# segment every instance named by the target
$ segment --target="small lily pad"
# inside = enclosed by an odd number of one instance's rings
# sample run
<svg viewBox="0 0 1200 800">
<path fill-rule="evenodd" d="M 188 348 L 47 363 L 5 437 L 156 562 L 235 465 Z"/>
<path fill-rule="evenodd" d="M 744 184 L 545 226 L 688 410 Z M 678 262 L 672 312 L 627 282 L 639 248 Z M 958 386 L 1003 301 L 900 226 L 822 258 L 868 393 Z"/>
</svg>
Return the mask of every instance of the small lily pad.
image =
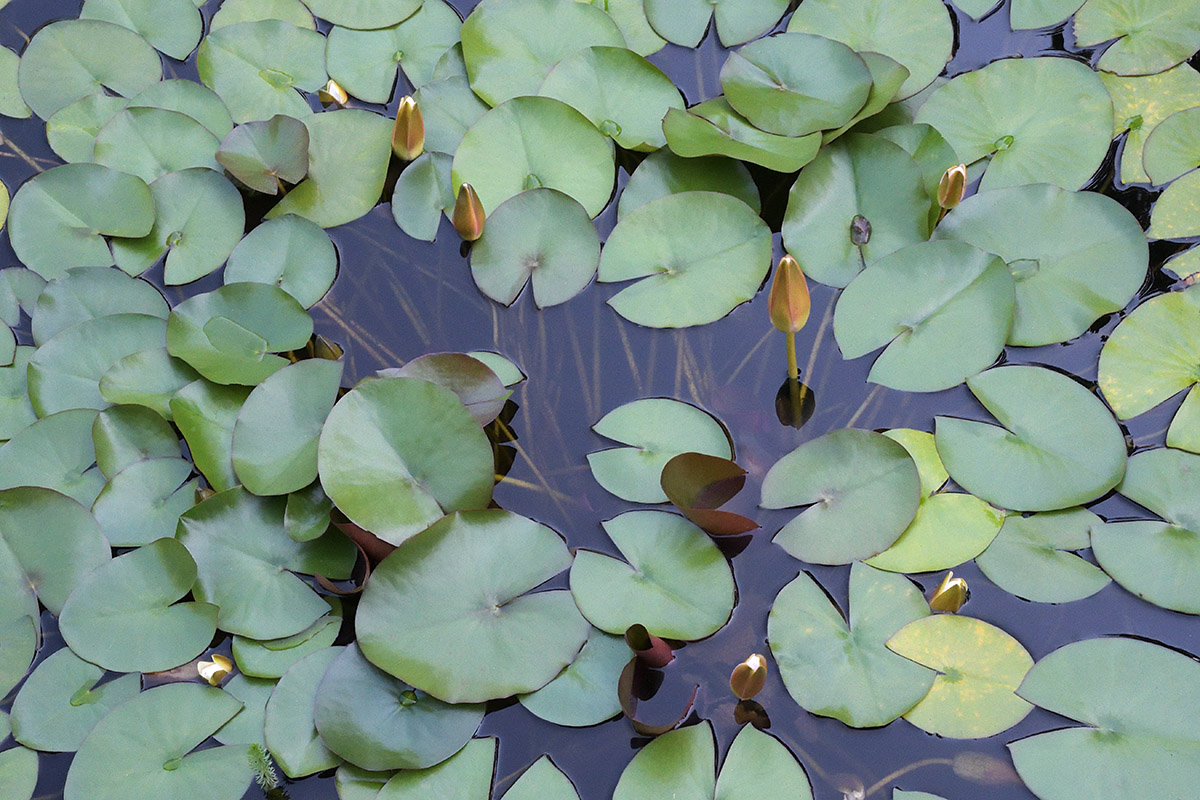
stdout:
<svg viewBox="0 0 1200 800">
<path fill-rule="evenodd" d="M 180 457 L 180 446 L 178 437 L 170 424 L 149 409 L 133 405 L 118 405 L 106 409 L 96 416 L 91 428 L 92 439 L 94 444 L 94 459 L 106 478 L 110 479 L 130 465 L 145 459 L 176 458 Z"/>
<path fill-rule="evenodd" d="M 115 547 L 128 547 L 148 544 L 160 538 L 174 536 L 179 516 L 191 508 L 195 502 L 195 492 L 199 485 L 198 481 L 187 481 L 192 473 L 192 465 L 188 460 L 177 458 L 155 458 L 134 462 L 112 476 L 93 504 L 92 511 L 109 543 Z"/>
<path fill-rule="evenodd" d="M 106 482 L 99 468 L 93 468 L 96 458 L 91 432 L 98 413 L 92 409 L 73 409 L 41 418 L 14 435 L 0 450 L 0 489 L 37 485 L 65 494 L 89 507 Z"/>
<path fill-rule="evenodd" d="M 577 727 L 596 725 L 620 714 L 622 710 L 618 697 L 618 682 L 622 670 L 631 658 L 631 652 L 623 637 L 606 633 L 594 627 L 576 659 L 547 685 L 533 692 L 519 696 L 520 703 L 535 716 L 558 725 Z"/>
<path fill-rule="evenodd" d="M 451 182 L 452 156 L 439 152 L 425 152 L 405 168 L 396 182 L 391 200 L 392 215 L 396 223 L 405 233 L 414 238 L 431 242 L 436 239 L 443 214 L 451 214 L 455 200 Z"/>
<path fill-rule="evenodd" d="M 693 158 L 682 158 L 664 148 L 648 155 L 633 173 L 621 192 L 618 208 L 618 220 L 639 206 L 668 195 L 688 191 L 707 191 L 727 194 L 741 200 L 757 212 L 761 210 L 759 191 L 745 165 L 733 159 L 716 156 Z"/>
<path fill-rule="evenodd" d="M 239 484 L 232 465 L 232 437 L 237 416 L 251 389 L 243 386 L 227 386 L 200 379 L 180 389 L 170 401 L 172 416 L 188 444 L 189 450 L 196 467 L 216 491 L 223 491 Z"/>
<path fill-rule="evenodd" d="M 554 763 L 548 755 L 543 755 L 527 768 L 504 794 L 501 800 L 579 800 L 578 792 L 571 781 Z"/>
<path fill-rule="evenodd" d="M 185 60 L 197 46 L 203 33 L 203 20 L 198 8 L 191 0 L 85 0 L 78 18 L 100 20 L 123 26 L 137 33 L 156 49 L 176 60 Z"/>
<path fill-rule="evenodd" d="M 20 58 L 14 51 L 6 47 L 0 47 L 0 115 L 20 119 L 28 118 L 32 115 L 32 111 L 21 98 L 18 85 L 18 74 Z"/>
<path fill-rule="evenodd" d="M 788 8 L 788 0 L 645 0 L 645 14 L 654 31 L 671 43 L 691 48 L 697 47 L 708 31 L 710 20 L 715 17 L 715 29 L 723 47 L 732 47 L 754 39 L 772 28 Z"/>
<path fill-rule="evenodd" d="M 1123 146 L 1119 172 L 1121 181 L 1126 184 L 1147 183 L 1151 180 L 1143 163 L 1144 148 L 1148 140 L 1161 123 L 1176 113 L 1200 105 L 1200 73 L 1187 64 L 1181 64 L 1157 75 L 1133 77 L 1124 77 L 1105 72 L 1100 76 L 1114 103 L 1114 136 L 1127 132 Z"/>
<path fill-rule="evenodd" d="M 103 125 L 116 113 L 125 108 L 129 101 L 123 97 L 108 95 L 101 91 L 95 94 L 88 95 L 58 110 L 47 119 L 46 132 L 48 142 L 52 150 L 67 163 L 90 162 L 93 156 L 95 139 Z"/>
<path fill-rule="evenodd" d="M 352 28 L 373 29 L 385 27 L 396 24 L 417 12 L 421 5 L 418 0 L 305 0 L 305 3 L 316 16 L 334 24 Z"/>
<path fill-rule="evenodd" d="M 169 402 L 178 390 L 198 379 L 199 375 L 184 362 L 169 355 L 165 347 L 157 347 L 138 351 L 118 360 L 102 375 L 99 386 L 101 395 L 108 403 L 141 405 L 151 409 L 165 419 L 172 419 Z"/>
<path fill-rule="evenodd" d="M 293 215 L 284 215 L 260 224 L 240 241 L 230 255 L 223 274 L 225 284 L 245 282 L 275 284 L 290 294 L 305 308 L 310 308 L 321 299 L 332 285 L 338 271 L 338 255 L 330 238 L 319 226 L 307 219 Z"/>
<path fill-rule="evenodd" d="M 490 108 L 472 90 L 465 76 L 453 75 L 428 81 L 414 92 L 413 97 L 421 111 L 426 130 L 425 149 L 435 153 L 453 155 L 466 131 Z M 445 183 L 449 184 L 449 167 Z"/>
<path fill-rule="evenodd" d="M 680 156 L 688 158 L 717 155 L 750 162 L 778 172 L 795 172 L 815 158 L 821 145 L 821 137 L 816 133 L 800 137 L 779 136 L 761 131 L 752 125 L 732 108 L 722 95 L 684 110 L 675 109 L 668 111 L 663 121 L 663 131 L 671 151 Z"/>
<path fill-rule="evenodd" d="M 239 744 L 250 745 L 257 744 L 265 749 L 264 732 L 265 707 L 276 684 L 276 681 L 249 677 L 244 674 L 237 674 L 228 680 L 221 688 L 243 704 L 242 710 L 232 719 L 213 734 L 213 738 L 222 744 L 228 745 Z"/>
<path fill-rule="evenodd" d="M 325 747 L 315 727 L 314 704 L 320 682 L 329 667 L 345 648 L 327 647 L 310 654 L 295 663 L 279 681 L 266 705 L 264 716 L 264 738 L 270 752 L 288 778 L 298 778 L 336 767 L 342 763 L 341 759 Z"/>
<path fill-rule="evenodd" d="M 322 597 L 331 609 L 305 630 L 291 636 L 268 640 L 255 640 L 235 635 L 231 647 L 233 656 L 239 669 L 243 674 L 262 679 L 277 679 L 283 676 L 291 666 L 310 654 L 333 645 L 340 631 L 342 623 L 342 607 L 339 599 L 332 597 Z"/>
<path fill-rule="evenodd" d="M 1145 75 L 1159 73 L 1188 59 L 1200 48 L 1200 9 L 1182 0 L 1167 0 L 1161 3 L 1131 2 L 1124 0 L 1087 0 L 1075 15 L 1074 33 L 1077 46 L 1085 48 L 1115 40 L 1101 55 L 1097 65 L 1100 70 L 1125 75 Z"/>
<path fill-rule="evenodd" d="M 1147 137 L 1143 157 L 1144 166 L 1150 180 L 1155 184 L 1166 184 L 1200 166 L 1200 110 L 1194 107 L 1188 107 L 1166 117 Z"/>
<path fill-rule="evenodd" d="M 414 359 L 397 369 L 382 370 L 377 374 L 383 377 L 405 377 L 421 379 L 450 390 L 455 393 L 463 404 L 481 426 L 486 426 L 498 417 L 511 392 L 507 391 L 496 375 L 480 361 L 468 355 L 460 353 L 431 353 Z"/>
<path fill-rule="evenodd" d="M 1091 532 L 1099 527 L 1102 521 L 1093 513 L 1081 508 L 1025 516 L 1015 514 L 1007 517 L 996 538 L 975 561 L 981 571 L 997 586 L 1022 599 L 1046 603 L 1066 603 L 1090 597 L 1112 582 L 1100 569 L 1075 553 L 1091 546 Z"/>
<path fill-rule="evenodd" d="M 920 479 L 922 499 L 928 498 L 946 484 L 949 476 L 937 452 L 934 436 L 928 432 L 907 428 L 896 428 L 883 431 L 884 435 L 903 446 L 916 465 Z"/>
<path fill-rule="evenodd" d="M 281 192 L 281 182 L 297 184 L 307 175 L 309 134 L 303 122 L 283 115 L 277 115 L 268 120 L 244 123 L 238 126 L 225 137 L 216 153 L 216 160 L 240 181 L 256 191 L 273 195 Z"/>
</svg>

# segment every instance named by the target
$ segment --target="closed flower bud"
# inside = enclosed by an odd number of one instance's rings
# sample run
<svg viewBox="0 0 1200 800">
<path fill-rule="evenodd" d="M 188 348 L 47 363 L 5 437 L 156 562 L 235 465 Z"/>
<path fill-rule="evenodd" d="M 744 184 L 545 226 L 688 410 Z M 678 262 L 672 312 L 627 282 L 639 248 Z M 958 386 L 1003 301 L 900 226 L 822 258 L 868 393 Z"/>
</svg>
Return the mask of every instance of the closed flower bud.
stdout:
<svg viewBox="0 0 1200 800">
<path fill-rule="evenodd" d="M 481 236 L 485 219 L 485 213 L 478 195 L 470 184 L 463 183 L 460 187 L 452 215 L 452 224 L 461 237 L 466 241 L 471 242 L 476 241 Z"/>
<path fill-rule="evenodd" d="M 939 586 L 934 592 L 929 602 L 931 610 L 935 611 L 955 613 L 965 604 L 969 597 L 969 589 L 965 580 L 961 578 L 955 578 L 951 570 L 946 575 Z"/>
<path fill-rule="evenodd" d="M 318 91 L 318 97 L 321 103 L 327 105 L 331 104 L 344 105 L 348 102 L 349 97 L 345 90 L 335 81 L 330 79 L 324 87 Z"/>
<path fill-rule="evenodd" d="M 212 661 L 202 660 L 197 663 L 197 670 L 199 675 L 212 686 L 218 686 L 221 682 L 233 669 L 233 664 L 229 658 L 220 654 L 212 654 Z"/>
<path fill-rule="evenodd" d="M 405 161 L 415 160 L 423 152 L 425 140 L 425 128 L 422 115 L 414 99 L 410 96 L 405 96 L 399 101 L 392 137 L 392 150 L 397 157 Z"/>
<path fill-rule="evenodd" d="M 947 210 L 955 208 L 963 199 L 965 192 L 967 177 L 967 172 L 964 164 L 958 164 L 946 170 L 939 183 L 938 190 L 938 203 L 942 209 Z"/>
<path fill-rule="evenodd" d="M 730 686 L 733 694 L 741 700 L 747 700 L 757 695 L 764 688 L 767 676 L 767 661 L 761 654 L 753 654 L 745 661 L 734 668 L 730 678 Z"/>
<path fill-rule="evenodd" d="M 777 268 L 768 299 L 768 307 L 771 321 L 774 327 L 785 333 L 795 333 L 802 329 L 807 322 L 810 312 L 810 297 L 805 276 L 798 262 L 791 255 L 784 255 Z"/>
</svg>

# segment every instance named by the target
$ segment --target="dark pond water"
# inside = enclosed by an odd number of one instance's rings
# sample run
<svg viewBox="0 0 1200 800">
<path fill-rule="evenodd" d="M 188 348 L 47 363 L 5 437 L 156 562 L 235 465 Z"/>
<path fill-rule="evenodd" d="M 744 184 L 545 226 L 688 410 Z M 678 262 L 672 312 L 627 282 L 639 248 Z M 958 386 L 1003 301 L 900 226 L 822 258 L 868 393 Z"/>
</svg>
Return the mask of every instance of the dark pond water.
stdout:
<svg viewBox="0 0 1200 800">
<path fill-rule="evenodd" d="M 348 381 L 429 352 L 491 349 L 517 361 L 530 378 L 512 396 L 519 408 L 512 424 L 519 437 L 514 466 L 494 494 L 499 505 L 544 522 L 563 533 L 572 546 L 616 553 L 598 523 L 633 507 L 602 490 L 591 477 L 584 454 L 611 445 L 589 429 L 609 409 L 638 398 L 664 395 L 695 403 L 720 416 L 734 436 L 738 462 L 750 472 L 746 489 L 728 508 L 755 518 L 763 527 L 732 560 L 740 597 L 731 622 L 711 639 L 686 646 L 669 670 L 659 699 L 642 707 L 647 718 L 669 719 L 695 683 L 701 686 L 693 714 L 713 722 L 723 751 L 738 730 L 726 681 L 733 666 L 753 652 L 767 652 L 766 615 L 778 591 L 804 567 L 770 543 L 770 536 L 795 513 L 756 508 L 762 476 L 773 462 L 802 442 L 842 427 L 931 429 L 935 413 L 983 418 L 987 415 L 964 387 L 933 394 L 907 394 L 866 383 L 871 357 L 843 362 L 829 327 L 836 291 L 813 285 L 811 323 L 796 337 L 803 381 L 815 391 L 816 412 L 799 432 L 778 424 L 773 399 L 785 375 L 784 339 L 769 326 L 765 292 L 714 324 L 681 332 L 647 330 L 625 322 L 604 303 L 618 289 L 596 284 L 565 305 L 538 312 L 527 293 L 505 310 L 475 289 L 458 239 L 445 221 L 435 244 L 412 241 L 395 226 L 386 203 L 354 223 L 331 231 L 340 252 L 340 273 L 333 290 L 312 310 L 317 330 L 345 346 Z M 994 738 L 969 743 L 936 738 L 901 720 L 877 730 L 854 730 L 799 709 L 774 673 L 758 699 L 770 714 L 773 732 L 795 751 L 809 772 L 818 800 L 840 800 L 839 775 L 854 775 L 878 797 L 889 797 L 892 787 L 933 792 L 952 798 L 1032 799 L 1019 782 L 983 787 L 955 776 L 947 762 L 957 753 L 974 750 L 1007 761 L 1006 743 L 1069 723 L 1037 708 L 1020 725 Z M 1200 620 L 1147 605 L 1114 584 L 1087 600 L 1060 606 L 1025 603 L 992 586 L 972 564 L 957 570 L 973 587 L 966 613 L 1000 626 L 1020 640 L 1036 660 L 1070 641 L 1109 634 L 1137 634 L 1189 652 L 1200 652 Z M 554 727 L 514 704 L 488 713 L 480 734 L 499 736 L 498 797 L 523 767 L 547 752 L 577 785 L 584 800 L 607 799 L 635 749 L 644 743 L 622 719 L 584 730 Z M 953 76 L 1010 55 L 1068 54 L 1087 61 L 1093 53 L 1073 50 L 1070 31 L 1012 32 L 1005 7 L 979 23 L 957 15 L 957 48 L 946 74 Z M 653 57 L 693 103 L 716 96 L 724 51 L 711 35 L 695 52 L 671 46 Z M 42 122 L 3 119 L 0 176 L 13 191 L 40 166 L 58 163 L 46 144 Z M 1093 385 L 1099 348 L 1118 320 L 1114 316 L 1068 346 L 1007 350 L 1008 361 L 1050 365 Z M 17 0 L 0 12 L 0 43 L 19 51 L 35 29 L 53 19 L 78 16 L 80 0 Z M 1179 400 L 1128 425 L 1131 446 L 1160 444 Z M 1146 224 L 1152 194 L 1112 188 L 1112 155 L 1092 186 L 1118 198 Z M 37 798 L 58 797 L 71 756 L 44 756 Z M 844 608 L 849 568 L 813 567 L 812 574 Z M 286 785 L 291 798 L 334 798 L 333 781 L 316 777 Z M 1114 495 L 1092 506 L 1105 519 L 1145 516 L 1145 512 Z M 766 205 L 785 202 L 791 179 L 765 172 L 759 175 Z M 219 285 L 219 274 L 189 287 L 166 291 L 171 300 Z M 52 619 L 46 616 L 47 642 L 39 658 L 61 645 Z M 1152 245 L 1152 274 L 1177 245 Z M 17 263 L 5 234 L 0 234 L 0 266 Z M 170 61 L 167 72 L 195 79 L 194 67 Z M 597 220 L 603 237 L 616 222 L 612 206 Z M 1159 277 L 1130 305 L 1167 287 Z M 465 15 L 475 3 L 453 3 Z M 936 577 L 917 576 L 927 590 Z M 161 267 L 146 276 L 161 282 Z"/>
</svg>

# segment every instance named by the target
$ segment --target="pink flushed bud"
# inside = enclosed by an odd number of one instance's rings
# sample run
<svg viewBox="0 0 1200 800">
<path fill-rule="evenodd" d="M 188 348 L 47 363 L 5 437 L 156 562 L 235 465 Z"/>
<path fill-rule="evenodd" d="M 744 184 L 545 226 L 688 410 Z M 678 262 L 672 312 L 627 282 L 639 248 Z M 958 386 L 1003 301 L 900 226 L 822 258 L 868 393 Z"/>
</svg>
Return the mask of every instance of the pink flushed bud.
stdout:
<svg viewBox="0 0 1200 800">
<path fill-rule="evenodd" d="M 745 661 L 733 669 L 730 679 L 730 686 L 733 694 L 741 700 L 747 700 L 753 698 L 764 688 L 767 676 L 767 661 L 762 655 L 757 653 L 752 655 Z"/>
<path fill-rule="evenodd" d="M 966 165 L 958 164 L 946 170 L 939 183 L 938 190 L 938 202 L 941 208 L 947 211 L 954 208 L 961 203 L 965 193 L 967 174 Z"/>
<path fill-rule="evenodd" d="M 768 308 L 772 325 L 784 333 L 795 333 L 802 329 L 809 318 L 811 303 L 805 276 L 798 262 L 791 255 L 784 255 L 779 262 L 768 299 Z"/>
<path fill-rule="evenodd" d="M 470 184 L 463 183 L 460 188 L 452 215 L 452 224 L 461 237 L 466 241 L 471 242 L 478 240 L 482 234 L 485 217 L 483 206 L 476 192 Z"/>
<path fill-rule="evenodd" d="M 413 161 L 423 152 L 425 140 L 425 128 L 422 115 L 414 99 L 410 96 L 405 96 L 399 101 L 392 138 L 392 150 L 397 157 L 405 161 Z"/>
</svg>

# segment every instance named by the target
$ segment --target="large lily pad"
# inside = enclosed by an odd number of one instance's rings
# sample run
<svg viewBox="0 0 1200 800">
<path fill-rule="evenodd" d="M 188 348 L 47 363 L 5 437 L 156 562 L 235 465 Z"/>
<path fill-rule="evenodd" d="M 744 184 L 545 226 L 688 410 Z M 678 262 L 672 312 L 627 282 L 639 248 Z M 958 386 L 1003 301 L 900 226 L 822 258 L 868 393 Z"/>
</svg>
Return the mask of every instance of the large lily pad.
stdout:
<svg viewBox="0 0 1200 800">
<path fill-rule="evenodd" d="M 91 428 L 95 460 L 100 470 L 108 480 L 132 464 L 147 459 L 164 459 L 177 458 L 181 455 L 179 439 L 172 426 L 149 409 L 132 405 L 120 405 L 108 408 L 96 416 Z"/>
<path fill-rule="evenodd" d="M 490 797 L 496 758 L 497 742 L 495 738 L 472 739 L 460 752 L 440 764 L 423 770 L 402 770 L 393 775 L 376 796 L 376 800 L 422 800 L 426 798 L 438 798 L 442 800 L 486 800 Z"/>
<path fill-rule="evenodd" d="M 1001 259 L 991 253 L 961 243 L 929 242 L 912 245 L 879 259 L 854 278 L 839 298 L 834 319 L 834 333 L 844 358 L 855 359 L 885 344 L 886 348 L 873 365 L 867 380 L 904 391 L 938 391 L 955 386 L 993 364 L 1001 353 L 1011 328 L 1015 294 L 1013 277 Z"/>
<path fill-rule="evenodd" d="M 1109 585 L 1110 579 L 1101 570 L 1072 551 L 1082 550 L 1091 546 L 1091 533 L 1101 525 L 1101 520 L 1093 513 L 1081 507 L 1062 511 L 1041 513 L 1030 516 L 1012 515 L 1006 518 L 996 538 L 975 560 L 981 571 L 1000 588 L 1026 600 L 1048 603 L 1066 603 L 1089 597 Z"/>
<path fill-rule="evenodd" d="M 187 800 L 202 795 L 210 800 L 238 800 L 250 785 L 252 777 L 244 746 L 219 746 L 190 752 L 241 710 L 242 703 L 220 689 L 189 683 L 175 683 L 152 688 L 118 707 L 98 723 L 81 746 L 70 766 L 63 795 L 66 800 L 121 800 L 131 797 L 152 797 L 164 800 Z"/>
<path fill-rule="evenodd" d="M 237 416 L 251 389 L 243 386 L 225 386 L 200 379 L 180 389 L 170 400 L 170 408 L 175 422 L 187 442 L 191 456 L 198 471 L 202 473 L 216 491 L 223 491 L 239 484 L 232 465 L 232 435 Z"/>
<path fill-rule="evenodd" d="M 622 218 L 632 210 L 651 201 L 672 194 L 688 191 L 703 191 L 720 192 L 738 198 L 757 212 L 761 209 L 759 191 L 745 165 L 733 159 L 716 156 L 693 158 L 682 158 L 664 148 L 648 155 L 633 173 L 621 192 L 618 207 L 618 219 Z"/>
<path fill-rule="evenodd" d="M 1008 343 L 1020 346 L 1036 346 L 1069 340 L 1086 332 L 1099 317 L 1123 309 L 1143 283 L 1150 255 L 1139 222 L 1117 202 L 1095 192 L 1068 192 L 1051 185 L 1042 184 L 1001 189 L 972 196 L 952 211 L 938 227 L 935 236 L 966 242 L 1004 259 L 1016 282 L 1016 308 Z"/>
<path fill-rule="evenodd" d="M 324 745 L 315 727 L 314 706 L 318 687 L 328 668 L 344 649 L 343 647 L 327 647 L 304 657 L 292 666 L 280 680 L 267 703 L 264 714 L 264 740 L 271 754 L 288 777 L 298 778 L 338 766 L 342 760 Z"/>
<path fill-rule="evenodd" d="M 342 603 L 335 597 L 324 597 L 325 602 L 330 604 L 330 611 L 304 630 L 291 636 L 268 640 L 256 640 L 234 635 L 231 647 L 232 654 L 239 670 L 245 675 L 265 679 L 277 679 L 283 676 L 291 666 L 310 654 L 333 645 L 340 631 L 342 623 Z"/>
<path fill-rule="evenodd" d="M 674 109 L 668 111 L 663 121 L 663 131 L 671 151 L 680 156 L 688 158 L 719 155 L 750 162 L 780 172 L 794 172 L 813 160 L 821 145 L 821 136 L 816 133 L 800 137 L 779 136 L 761 131 L 752 125 L 732 108 L 722 95 L 684 110 Z"/>
<path fill-rule="evenodd" d="M 137 33 L 156 49 L 176 60 L 185 60 L 198 44 L 203 33 L 203 20 L 197 6 L 190 0 L 85 0 L 79 15 L 80 19 L 92 19 L 105 21 L 125 27 Z"/>
<path fill-rule="evenodd" d="M 241 240 L 230 255 L 223 274 L 225 284 L 251 282 L 274 284 L 288 292 L 305 308 L 315 305 L 332 285 L 338 269 L 338 254 L 327 234 L 312 221 L 293 215 L 285 215 L 262 223 Z"/>
<path fill-rule="evenodd" d="M 115 362 L 102 376 L 99 386 L 101 396 L 110 403 L 143 405 L 166 419 L 172 419 L 169 402 L 177 391 L 200 377 L 184 362 L 169 355 L 165 347 L 155 347 L 135 352 Z"/>
<path fill-rule="evenodd" d="M 330 664 L 317 690 L 314 714 L 316 727 L 325 745 L 349 762 L 368 770 L 421 769 L 440 763 L 461 749 L 474 734 L 483 718 L 483 704 L 447 704 L 411 687 L 381 670 L 365 659 L 357 646 L 351 644 Z"/>
<path fill-rule="evenodd" d="M 477 192 L 486 214 L 490 215 L 505 200 L 525 190 L 542 187 L 556 189 L 574 198 L 594 217 L 606 206 L 613 191 L 614 177 L 613 144 L 579 112 L 562 102 L 549 97 L 518 97 L 503 103 L 485 114 L 466 132 L 455 154 L 452 170 L 452 183 L 456 188 L 468 182 Z M 567 0 L 554 0 L 560 4 L 593 11 L 599 10 Z"/>
<path fill-rule="evenodd" d="M 220 141 L 204 125 L 186 114 L 153 107 L 127 107 L 112 116 L 98 131 L 93 147 L 93 160 L 97 163 L 135 175 L 148 183 L 168 173 L 193 167 L 202 167 L 214 170 L 220 169 L 215 157 Z"/>
<path fill-rule="evenodd" d="M 89 507 L 105 484 L 105 478 L 99 469 L 93 468 L 96 458 L 91 432 L 97 413 L 94 409 L 72 409 L 42 418 L 13 436 L 0 450 L 0 488 L 42 486 L 65 494 Z"/>
<path fill-rule="evenodd" d="M 614 717 L 622 712 L 618 694 L 618 684 L 622 670 L 631 658 L 631 652 L 623 637 L 610 634 L 593 628 L 577 658 L 548 684 L 534 692 L 522 695 L 518 698 L 521 704 L 534 715 L 557 725 L 572 727 L 584 727 L 598 724 Z"/>
<path fill-rule="evenodd" d="M 1004 521 L 1004 515 L 980 499 L 968 494 L 945 492 L 922 498 L 914 520 L 891 547 L 865 562 L 877 568 L 895 572 L 914 573 L 935 571 L 955 567 L 979 555 L 993 542 Z"/>
<path fill-rule="evenodd" d="M 667 41 L 687 47 L 695 48 L 705 36 L 711 19 L 715 17 L 715 27 L 722 46 L 731 47 L 750 41 L 769 30 L 787 10 L 788 0 L 645 0 L 645 14 L 652 28 Z"/>
<path fill-rule="evenodd" d="M 734 456 L 730 437 L 721 423 L 708 413 L 687 403 L 666 398 L 647 398 L 625 404 L 609 412 L 592 427 L 596 433 L 631 447 L 602 450 L 588 454 L 588 463 L 597 482 L 608 491 L 627 501 L 645 503 L 664 503 L 669 501 L 660 484 L 662 471 L 668 461 L 680 453 L 695 452 L 730 459 Z"/>
<path fill-rule="evenodd" d="M 631 625 L 642 624 L 652 635 L 681 640 L 703 639 L 720 629 L 728 621 L 737 595 L 729 563 L 705 532 L 680 516 L 658 511 L 631 511 L 601 523 L 606 532 L 628 564 L 611 556 L 587 550 L 578 550 L 571 572 L 571 590 L 581 611 L 594 626 L 613 634 L 623 634 Z"/>
<path fill-rule="evenodd" d="M 179 516 L 193 506 L 198 480 L 188 481 L 193 469 L 189 460 L 175 458 L 153 458 L 135 462 L 113 475 L 92 506 L 92 511 L 110 545 L 121 547 L 140 546 L 164 537 L 174 536 Z"/>
<path fill-rule="evenodd" d="M 978 70 L 960 75 L 933 93 L 921 108 L 915 121 L 931 124 L 940 131 L 967 165 L 989 158 L 980 186 L 981 191 L 1032 183 L 1051 183 L 1069 190 L 1079 189 L 1090 179 L 1106 156 L 1111 139 L 1113 105 L 1099 77 L 1085 64 L 1067 58 L 1037 57 L 1004 59 Z"/>
<path fill-rule="evenodd" d="M 943 737 L 963 739 L 986 738 L 1013 727 L 1031 711 L 1033 706 L 1014 693 L 1034 662 L 1019 642 L 1001 629 L 977 619 L 947 613 L 918 619 L 898 631 L 886 644 L 890 650 L 938 673 L 929 694 L 903 716 L 917 727 Z"/>
<path fill-rule="evenodd" d="M 410 378 L 366 379 L 340 400 L 326 420 L 319 442 L 318 461 L 322 485 L 339 509 L 357 524 L 387 542 L 398 545 L 438 520 L 445 513 L 488 506 L 494 479 L 494 460 L 489 442 L 477 422 L 452 392 L 426 381 Z"/>
<path fill-rule="evenodd" d="M 1088 0 L 1075 16 L 1074 27 L 1075 41 L 1079 47 L 1088 47 L 1115 40 L 1102 54 L 1098 62 L 1098 69 L 1123 75 L 1147 75 L 1161 72 L 1190 58 L 1200 47 L 1200 9 L 1180 0 L 1153 2 L 1146 0 Z"/>
<path fill-rule="evenodd" d="M 526 594 L 571 565 L 571 557 L 562 539 L 552 529 L 501 509 L 453 513 L 399 547 L 376 568 L 362 597 L 357 618 L 359 645 L 372 662 L 411 685 L 447 702 L 478 702 L 542 688 L 575 658 L 589 631 L 569 594 L 561 589 Z M 455 658 L 460 652 L 473 652 L 471 660 Z M 523 555 L 518 562 L 511 558 L 513 552 Z"/>
<path fill-rule="evenodd" d="M 930 609 L 918 589 L 905 576 L 886 573 L 856 562 L 851 569 L 849 596 L 849 621 L 810 575 L 801 573 L 778 593 L 768 617 L 768 639 L 786 688 L 797 703 L 811 713 L 833 717 L 853 727 L 883 726 L 910 710 L 925 696 L 934 681 L 934 673 L 886 649 L 885 642 L 905 625 L 928 616 Z"/>
<path fill-rule="evenodd" d="M 418 0 L 305 0 L 305 3 L 315 15 L 334 24 L 353 28 L 372 29 L 385 27 L 396 24 L 414 14 L 420 7 Z"/>
<path fill-rule="evenodd" d="M 205 602 L 175 602 L 190 592 L 196 580 L 196 566 L 186 548 L 176 540 L 164 538 L 123 555 L 96 569 L 72 592 L 62 610 L 60 625 L 63 638 L 71 649 L 90 662 L 117 672 L 149 672 L 167 670 L 188 662 L 207 647 L 216 629 L 218 607 Z"/>
<path fill-rule="evenodd" d="M 771 266 L 771 245 L 769 228 L 751 208 L 737 198 L 714 192 L 681 192 L 646 203 L 625 216 L 610 235 L 601 254 L 598 276 L 600 282 L 639 281 L 606 301 L 622 316 L 633 322 L 650 327 L 678 328 L 714 322 L 754 296 Z"/>
<path fill-rule="evenodd" d="M 1120 428 L 1099 399 L 1069 377 L 1045 368 L 1029 366 L 1007 366 L 989 370 L 967 381 L 970 390 L 1004 427 L 982 422 L 942 416 L 936 418 L 937 448 L 951 476 L 959 485 L 988 502 L 1007 509 L 1033 511 L 1062 509 L 1092 501 L 1117 485 L 1124 473 L 1126 448 Z"/>
<path fill-rule="evenodd" d="M 1186 796 L 1200 780 L 1200 727 L 1195 716 L 1187 712 L 1189 700 L 1200 690 L 1200 664 L 1182 653 L 1142 640 L 1121 637 L 1088 640 L 1067 645 L 1046 656 L 1029 672 L 1019 690 L 1021 696 L 1047 710 L 1084 723 L 1084 727 L 1072 727 L 1039 734 L 1009 744 L 1012 760 L 1023 782 L 1043 800 L 1067 800 L 1091 794 L 1117 800 L 1132 800 L 1150 795 L 1161 797 Z"/>
<path fill-rule="evenodd" d="M 921 496 L 919 475 L 912 459 L 901 445 L 882 435 L 862 430 L 843 428 L 801 445 L 773 465 L 763 480 L 762 506 L 766 508 L 810 507 L 782 528 L 772 540 L 799 560 L 821 564 L 843 564 L 876 555 L 894 543 L 914 519 Z"/>
<path fill-rule="evenodd" d="M 81 267 L 69 270 L 64 276 L 48 283 L 36 298 L 36 306 L 32 312 L 31 329 L 35 344 L 43 345 L 58 333 L 74 325 L 100 317 L 116 314 L 134 314 L 155 316 L 166 320 L 170 308 L 159 291 L 149 282 L 132 278 L 116 269 Z"/>
</svg>

